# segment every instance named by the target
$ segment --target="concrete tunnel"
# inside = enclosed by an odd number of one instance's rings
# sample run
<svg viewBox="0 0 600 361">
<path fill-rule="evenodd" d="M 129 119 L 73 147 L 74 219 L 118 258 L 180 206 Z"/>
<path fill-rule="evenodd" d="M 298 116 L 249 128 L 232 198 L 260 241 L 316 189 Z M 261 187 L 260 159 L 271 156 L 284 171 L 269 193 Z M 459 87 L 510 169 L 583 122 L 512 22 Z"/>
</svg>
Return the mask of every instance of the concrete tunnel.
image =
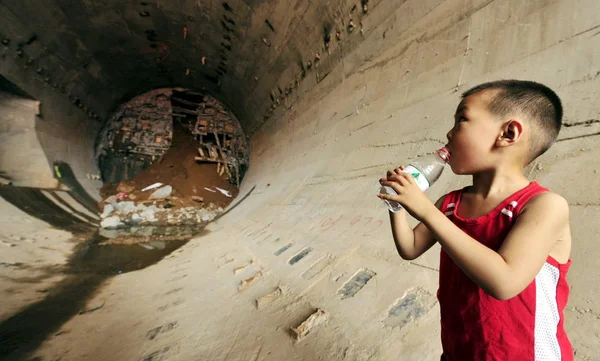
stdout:
<svg viewBox="0 0 600 361">
<path fill-rule="evenodd" d="M 395 251 L 385 206 L 375 197 L 379 178 L 388 168 L 429 153 L 444 144 L 461 91 L 484 81 L 513 78 L 541 81 L 557 91 L 565 107 L 564 126 L 555 145 L 525 170 L 528 177 L 563 195 L 570 204 L 573 241 L 570 300 L 566 309 L 566 327 L 578 360 L 599 360 L 600 330 L 596 259 L 600 194 L 597 178 L 600 123 L 596 97 L 600 88 L 600 3 L 592 0 L 519 1 L 469 0 L 336 0 L 66 1 L 0 0 L 0 65 L 1 173 L 2 185 L 0 245 L 0 336 L 0 358 L 15 360 L 438 360 L 441 353 L 437 291 L 439 246 L 411 263 L 400 259 Z M 99 199 L 100 173 L 95 153 L 99 132 L 119 106 L 144 93 L 162 88 L 188 89 L 213 96 L 234 113 L 249 143 L 249 166 L 236 197 L 222 216 L 209 224 L 203 232 L 155 264 L 140 270 L 98 278 L 66 267 L 82 238 L 77 233 L 99 218 L 88 211 Z M 432 200 L 471 181 L 447 171 L 428 193 Z M 53 225 L 41 216 L 59 214 L 47 197 L 62 198 L 81 223 L 55 216 Z"/>
</svg>

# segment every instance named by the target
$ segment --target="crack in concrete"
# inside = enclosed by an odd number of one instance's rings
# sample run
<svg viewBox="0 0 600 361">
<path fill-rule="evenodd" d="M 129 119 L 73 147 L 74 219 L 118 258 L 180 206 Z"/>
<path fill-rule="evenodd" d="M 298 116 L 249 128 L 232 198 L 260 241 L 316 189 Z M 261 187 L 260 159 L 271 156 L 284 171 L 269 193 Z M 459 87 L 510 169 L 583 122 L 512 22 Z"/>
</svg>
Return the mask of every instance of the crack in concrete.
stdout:
<svg viewBox="0 0 600 361">
<path fill-rule="evenodd" d="M 360 127 L 356 129 L 350 131 L 350 135 L 351 134 L 355 132 L 363 129 L 375 123 L 375 121 L 371 121 L 373 122 L 367 123 L 367 124 Z"/>
<path fill-rule="evenodd" d="M 600 132 L 596 132 L 596 133 L 587 134 L 565 138 L 560 139 L 556 141 L 557 143 L 559 142 L 571 140 L 584 138 L 596 136 L 600 135 Z"/>
<path fill-rule="evenodd" d="M 563 123 L 563 126 L 566 127 L 573 127 L 580 126 L 585 125 L 583 126 L 588 126 L 592 124 L 600 123 L 600 119 L 589 119 L 589 120 L 571 123 Z"/>
</svg>

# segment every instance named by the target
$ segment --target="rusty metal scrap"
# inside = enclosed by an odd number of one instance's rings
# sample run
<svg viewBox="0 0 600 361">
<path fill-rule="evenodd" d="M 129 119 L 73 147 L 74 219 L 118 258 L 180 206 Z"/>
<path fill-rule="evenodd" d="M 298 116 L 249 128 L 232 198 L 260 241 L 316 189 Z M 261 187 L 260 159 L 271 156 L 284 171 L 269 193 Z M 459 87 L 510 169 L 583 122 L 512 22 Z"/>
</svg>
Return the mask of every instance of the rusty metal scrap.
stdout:
<svg viewBox="0 0 600 361">
<path fill-rule="evenodd" d="M 172 135 L 172 122 L 170 92 L 154 91 L 133 99 L 124 106 L 108 125 L 107 136 L 107 151 L 114 153 L 131 153 L 152 156 L 162 156 L 171 145 Z"/>
<path fill-rule="evenodd" d="M 219 101 L 212 97 L 208 96 L 204 96 L 203 101 L 199 103 L 196 110 L 197 116 L 197 120 L 191 131 L 197 138 L 200 144 L 199 150 L 199 156 L 195 157 L 197 161 L 217 163 L 217 172 L 222 175 L 225 171 L 231 182 L 239 186 L 240 176 L 240 164 L 248 164 L 248 152 L 243 132 L 237 120 Z"/>
</svg>

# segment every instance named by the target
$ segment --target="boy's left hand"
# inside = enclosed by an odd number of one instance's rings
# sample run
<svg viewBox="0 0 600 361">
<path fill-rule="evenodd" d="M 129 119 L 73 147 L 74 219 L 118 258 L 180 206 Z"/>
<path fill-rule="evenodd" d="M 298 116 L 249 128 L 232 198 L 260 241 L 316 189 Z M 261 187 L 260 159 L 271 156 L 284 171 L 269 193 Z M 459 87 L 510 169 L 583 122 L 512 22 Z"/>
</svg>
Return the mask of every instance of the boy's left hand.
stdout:
<svg viewBox="0 0 600 361">
<path fill-rule="evenodd" d="M 380 184 L 392 188 L 399 195 L 380 194 L 376 195 L 381 199 L 393 200 L 401 204 L 407 211 L 410 214 L 419 221 L 423 221 L 429 212 L 437 209 L 431 201 L 417 185 L 414 179 L 410 174 L 394 170 L 389 172 L 387 178 L 380 178 Z"/>
</svg>

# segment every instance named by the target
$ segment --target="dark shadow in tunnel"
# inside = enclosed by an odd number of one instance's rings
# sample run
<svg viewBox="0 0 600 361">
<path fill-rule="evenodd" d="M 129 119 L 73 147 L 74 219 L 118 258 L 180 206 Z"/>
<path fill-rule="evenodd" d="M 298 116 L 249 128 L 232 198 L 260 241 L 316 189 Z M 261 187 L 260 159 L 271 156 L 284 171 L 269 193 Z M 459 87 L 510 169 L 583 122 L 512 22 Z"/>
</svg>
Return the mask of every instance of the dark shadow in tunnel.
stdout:
<svg viewBox="0 0 600 361">
<path fill-rule="evenodd" d="M 80 220 L 74 217 L 55 204 L 42 193 L 42 190 L 35 188 L 5 186 L 0 186 L 0 196 L 19 209 L 33 217 L 37 218 L 57 228 L 73 232 L 90 232 L 94 229 L 91 225 Z"/>
<path fill-rule="evenodd" d="M 78 245 L 69 260 L 63 273 L 66 277 L 47 293 L 44 299 L 28 306 L 8 319 L 0 323 L 0 360 L 15 361 L 30 361 L 35 351 L 44 341 L 60 334 L 55 333 L 68 321 L 74 317 L 83 317 L 90 312 L 100 312 L 104 305 L 92 305 L 86 310 L 86 303 L 90 300 L 105 281 L 116 275 L 144 268 L 157 262 L 190 240 L 192 234 L 201 235 L 206 233 L 197 227 L 176 226 L 155 229 L 157 234 L 171 234 L 178 233 L 184 235 L 178 240 L 161 241 L 159 237 L 148 242 L 144 248 L 138 244 L 128 245 L 124 244 L 108 245 L 99 244 L 108 240 L 97 233 L 88 236 L 89 240 Z M 48 276 L 55 276 L 56 271 L 49 270 Z M 156 247 L 157 242 L 162 244 L 162 248 Z M 155 245 L 152 249 L 147 245 Z"/>
<path fill-rule="evenodd" d="M 90 275 L 83 276 L 77 275 L 71 275 L 61 282 L 55 289 L 50 291 L 46 298 L 28 307 L 0 324 L 0 360 L 30 361 L 30 353 L 36 349 L 48 337 L 57 330 L 80 310 L 102 282 L 107 278 L 106 276 Z"/>
<path fill-rule="evenodd" d="M 93 213 L 98 213 L 98 208 L 97 201 L 86 192 L 75 176 L 69 164 L 61 161 L 55 161 L 53 166 L 55 177 L 63 184 L 70 188 L 71 196 L 76 199 L 79 203 Z"/>
<path fill-rule="evenodd" d="M 0 91 L 4 91 L 26 99 L 34 99 L 33 97 L 14 84 L 4 77 L 0 75 Z"/>
</svg>

